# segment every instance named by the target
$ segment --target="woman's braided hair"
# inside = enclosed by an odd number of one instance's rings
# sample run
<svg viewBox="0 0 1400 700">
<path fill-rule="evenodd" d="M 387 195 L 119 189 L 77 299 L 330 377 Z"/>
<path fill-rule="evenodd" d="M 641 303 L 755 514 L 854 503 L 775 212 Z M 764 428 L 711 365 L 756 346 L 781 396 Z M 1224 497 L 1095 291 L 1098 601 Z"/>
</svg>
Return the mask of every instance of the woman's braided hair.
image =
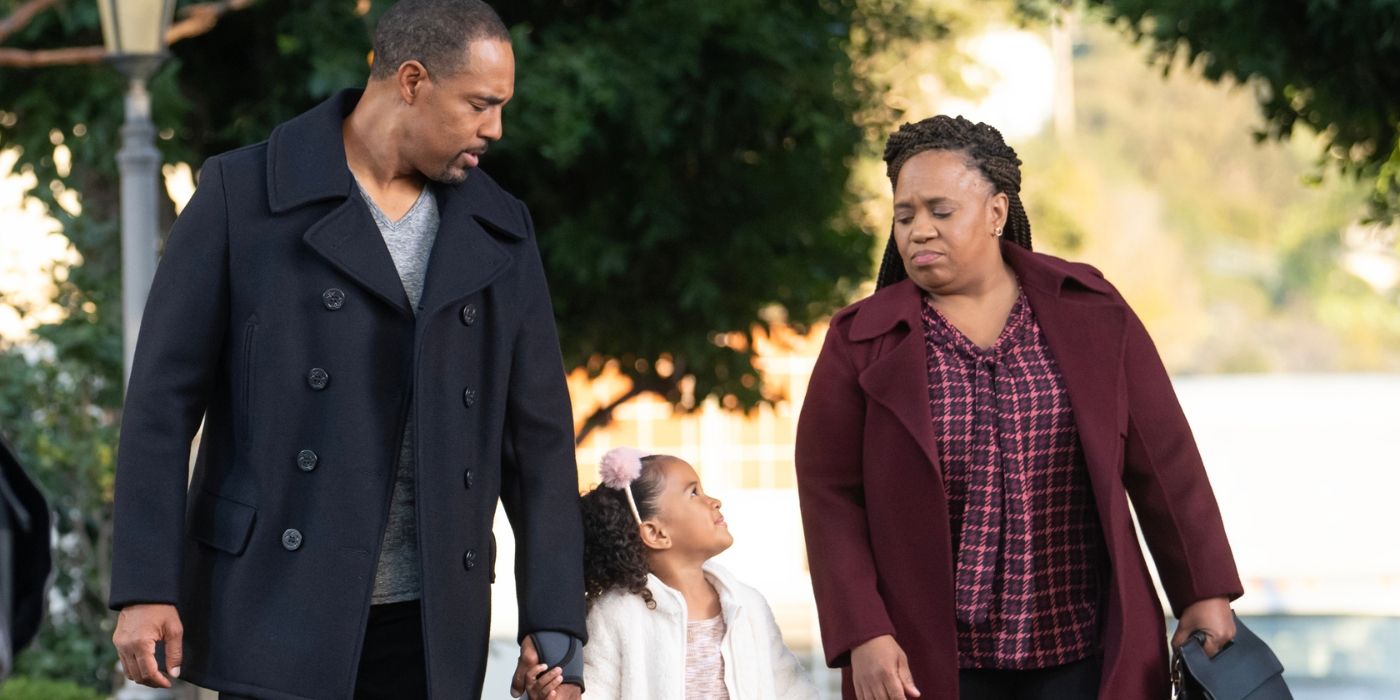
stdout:
<svg viewBox="0 0 1400 700">
<path fill-rule="evenodd" d="M 611 590 L 620 590 L 641 596 L 649 608 L 655 609 L 655 601 L 647 585 L 649 572 L 645 547 L 641 539 L 638 523 L 625 494 L 621 489 L 600 485 L 581 497 L 584 538 L 584 571 L 585 597 L 589 604 Z M 641 520 L 646 520 L 655 516 L 664 482 L 664 474 L 659 467 L 668 457 L 664 455 L 642 457 L 642 472 L 630 485 Z"/>
<path fill-rule="evenodd" d="M 953 117 L 938 115 L 918 122 L 903 124 L 888 140 L 883 154 L 893 189 L 902 167 L 910 158 L 925 151 L 935 150 L 960 152 L 966 157 L 969 167 L 975 167 L 998 192 L 1006 194 L 1009 201 L 1008 219 L 1004 231 L 1006 239 L 1029 250 L 1032 246 L 1030 223 L 1019 196 L 1021 181 L 1020 160 L 1014 150 L 1006 144 L 998 129 L 984 123 L 974 123 L 961 116 Z M 907 272 L 898 251 L 892 229 L 877 277 L 877 290 L 907 279 Z"/>
</svg>

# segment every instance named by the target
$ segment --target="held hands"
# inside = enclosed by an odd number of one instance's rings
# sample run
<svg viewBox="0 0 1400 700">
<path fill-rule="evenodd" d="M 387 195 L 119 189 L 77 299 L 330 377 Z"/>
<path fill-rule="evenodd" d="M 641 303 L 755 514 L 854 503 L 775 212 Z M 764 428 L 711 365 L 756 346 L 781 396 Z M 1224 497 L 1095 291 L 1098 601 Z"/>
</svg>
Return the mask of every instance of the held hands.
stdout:
<svg viewBox="0 0 1400 700">
<path fill-rule="evenodd" d="M 892 636 L 884 635 L 865 642 L 852 651 L 851 658 L 853 683 L 858 700 L 902 700 L 921 697 L 920 691 L 914 685 L 906 655 Z"/>
<path fill-rule="evenodd" d="M 1178 648 L 1186 644 L 1192 633 L 1199 630 L 1206 634 L 1204 649 L 1208 656 L 1213 657 L 1229 642 L 1235 637 L 1236 629 L 1228 598 L 1218 597 L 1199 601 L 1187 607 L 1180 617 L 1177 629 L 1171 641 L 1173 648 Z"/>
<path fill-rule="evenodd" d="M 124 607 L 119 613 L 113 640 L 126 677 L 135 682 L 154 688 L 171 688 L 171 679 L 179 677 L 182 660 L 183 629 L 175 606 L 167 604 L 138 604 Z M 164 641 L 165 661 L 170 673 L 168 677 L 160 672 L 155 654 L 157 641 Z"/>
<path fill-rule="evenodd" d="M 527 636 L 522 643 L 521 652 L 511 686 L 511 697 L 516 698 L 527 695 L 530 700 L 580 700 L 582 691 L 575 685 L 562 683 L 563 668 L 549 669 L 547 665 L 541 663 L 531 637 Z"/>
</svg>

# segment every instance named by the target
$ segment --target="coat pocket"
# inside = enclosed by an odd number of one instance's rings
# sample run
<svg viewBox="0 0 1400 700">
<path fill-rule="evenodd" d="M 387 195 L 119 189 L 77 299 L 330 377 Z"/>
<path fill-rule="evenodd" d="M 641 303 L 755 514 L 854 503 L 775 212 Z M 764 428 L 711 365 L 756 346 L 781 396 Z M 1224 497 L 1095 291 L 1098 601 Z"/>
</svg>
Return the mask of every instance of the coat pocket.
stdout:
<svg viewBox="0 0 1400 700">
<path fill-rule="evenodd" d="M 256 508 L 207 492 L 200 492 L 196 497 L 191 518 L 191 537 L 210 547 L 234 555 L 240 555 L 246 548 L 256 516 Z"/>
<path fill-rule="evenodd" d="M 258 325 L 258 319 L 254 314 L 245 325 L 242 359 L 243 364 L 242 369 L 239 402 L 239 415 L 238 422 L 241 438 L 245 441 L 249 440 L 251 435 L 251 429 L 254 386 L 253 373 L 255 365 L 254 360 L 256 345 L 256 332 Z"/>
</svg>

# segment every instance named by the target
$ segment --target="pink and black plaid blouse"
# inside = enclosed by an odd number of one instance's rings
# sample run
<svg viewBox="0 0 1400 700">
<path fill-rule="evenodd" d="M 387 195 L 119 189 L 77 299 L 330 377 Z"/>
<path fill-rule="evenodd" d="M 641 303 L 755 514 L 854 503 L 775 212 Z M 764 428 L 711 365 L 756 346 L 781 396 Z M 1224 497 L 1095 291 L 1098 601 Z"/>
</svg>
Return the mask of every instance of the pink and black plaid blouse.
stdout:
<svg viewBox="0 0 1400 700">
<path fill-rule="evenodd" d="M 1015 304 L 1003 331 L 991 349 L 980 349 L 927 302 L 922 316 L 929 364 L 930 409 L 940 451 L 953 536 L 960 663 L 962 668 L 1015 669 L 1045 668 L 1085 659 L 1098 650 L 1098 617 L 1103 541 L 1074 418 L 1061 374 L 1023 292 Z"/>
</svg>

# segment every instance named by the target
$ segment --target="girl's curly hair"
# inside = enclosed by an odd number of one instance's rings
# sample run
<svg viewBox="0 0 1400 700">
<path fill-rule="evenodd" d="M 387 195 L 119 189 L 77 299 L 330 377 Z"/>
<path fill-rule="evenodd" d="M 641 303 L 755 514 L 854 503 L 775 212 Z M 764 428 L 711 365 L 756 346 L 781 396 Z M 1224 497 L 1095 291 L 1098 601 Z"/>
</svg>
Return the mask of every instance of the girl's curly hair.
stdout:
<svg viewBox="0 0 1400 700">
<path fill-rule="evenodd" d="M 655 609 L 656 603 L 647 585 L 648 570 L 645 547 L 640 537 L 639 526 L 628 503 L 627 496 L 622 490 L 600 485 L 581 497 L 584 532 L 584 577 L 586 598 L 590 605 L 598 598 L 611 590 L 618 589 L 642 596 L 649 609 Z M 655 516 L 663 483 L 660 465 L 668 456 L 653 455 L 642 458 L 642 473 L 630 486 L 641 518 L 645 520 Z"/>
</svg>

